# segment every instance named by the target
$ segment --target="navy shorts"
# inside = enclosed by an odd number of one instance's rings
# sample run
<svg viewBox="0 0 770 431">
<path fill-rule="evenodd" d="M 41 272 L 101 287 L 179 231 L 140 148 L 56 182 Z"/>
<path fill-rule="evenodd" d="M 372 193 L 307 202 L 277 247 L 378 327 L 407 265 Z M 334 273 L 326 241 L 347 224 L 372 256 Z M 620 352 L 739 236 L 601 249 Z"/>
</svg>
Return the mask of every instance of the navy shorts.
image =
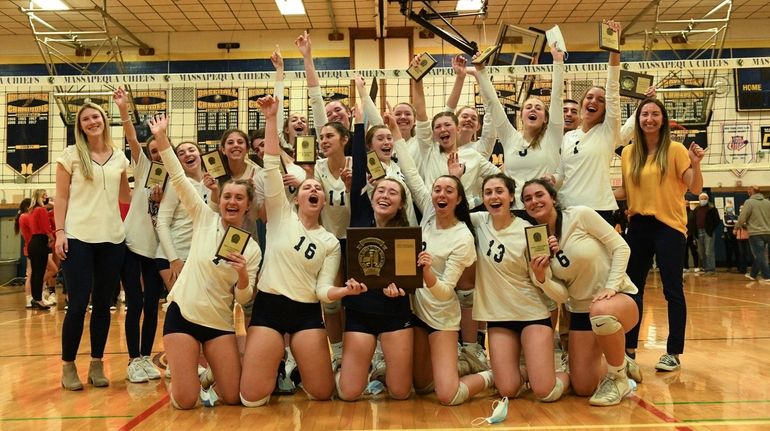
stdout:
<svg viewBox="0 0 770 431">
<path fill-rule="evenodd" d="M 393 332 L 412 327 L 411 315 L 400 316 L 396 316 L 368 313 L 346 308 L 345 313 L 345 332 L 358 332 L 370 334 L 376 336 L 382 333 Z"/>
<path fill-rule="evenodd" d="M 569 331 L 592 331 L 592 326 L 590 320 L 590 313 L 578 313 L 572 312 L 570 315 L 570 320 Z"/>
<path fill-rule="evenodd" d="M 432 327 L 417 316 L 414 314 L 412 314 L 411 319 L 413 327 L 417 327 L 425 329 L 427 331 L 429 335 L 433 333 L 438 331 L 439 330 Z"/>
<path fill-rule="evenodd" d="M 159 271 L 170 269 L 170 263 L 167 259 L 159 258 L 155 258 L 154 260 Z"/>
<path fill-rule="evenodd" d="M 234 335 L 235 331 L 225 331 L 204 326 L 189 321 L 184 318 L 178 305 L 172 301 L 167 310 L 163 328 L 163 336 L 174 333 L 183 333 L 191 336 L 201 343 L 204 343 L 218 337 L 226 335 Z"/>
<path fill-rule="evenodd" d="M 487 328 L 495 328 L 495 327 L 507 329 L 515 332 L 521 334 L 524 328 L 531 325 L 542 325 L 547 327 L 552 328 L 552 326 L 550 318 L 543 319 L 530 321 L 487 321 Z"/>
<path fill-rule="evenodd" d="M 320 303 L 304 303 L 292 300 L 286 296 L 272 294 L 261 291 L 255 297 L 252 308 L 251 320 L 248 326 L 261 326 L 273 329 L 281 334 L 293 334 L 304 330 L 325 328 L 322 316 Z"/>
</svg>

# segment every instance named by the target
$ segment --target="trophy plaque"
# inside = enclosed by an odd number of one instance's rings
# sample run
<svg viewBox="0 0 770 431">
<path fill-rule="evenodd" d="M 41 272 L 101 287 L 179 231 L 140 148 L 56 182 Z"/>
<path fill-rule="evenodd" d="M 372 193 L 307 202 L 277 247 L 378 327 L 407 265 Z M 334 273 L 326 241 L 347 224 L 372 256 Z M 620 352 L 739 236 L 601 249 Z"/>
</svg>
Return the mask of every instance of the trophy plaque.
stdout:
<svg viewBox="0 0 770 431">
<path fill-rule="evenodd" d="M 164 165 L 160 162 L 152 161 L 150 167 L 147 178 L 145 184 L 145 188 L 152 188 L 160 185 L 161 189 L 165 189 L 165 186 L 168 179 L 168 174 Z"/>
<path fill-rule="evenodd" d="M 650 75 L 623 70 L 620 70 L 620 95 L 637 99 L 645 99 L 648 97 L 644 94 L 653 83 L 654 77 Z"/>
<path fill-rule="evenodd" d="M 417 257 L 422 248 L 421 227 L 393 227 L 379 228 L 347 228 L 347 278 L 353 278 L 366 285 L 368 289 L 385 289 L 391 282 L 408 293 L 413 293 L 415 289 L 423 286 L 422 272 L 417 266 Z"/>
<path fill-rule="evenodd" d="M 205 170 L 215 179 L 226 176 L 228 175 L 227 170 L 223 161 L 221 153 L 217 150 L 215 150 L 205 153 L 201 156 L 204 166 Z"/>
<path fill-rule="evenodd" d="M 243 254 L 248 243 L 248 241 L 251 236 L 249 232 L 229 225 L 217 249 L 214 261 L 216 264 L 220 259 L 229 260 L 228 257 L 230 253 L 234 253 Z"/>
<path fill-rule="evenodd" d="M 371 177 L 371 180 L 377 180 L 386 176 L 386 172 L 375 151 L 368 151 L 367 154 L 367 169 Z"/>
<path fill-rule="evenodd" d="M 409 67 L 406 72 L 416 81 L 420 81 L 425 75 L 429 73 L 432 68 L 438 63 L 431 55 L 425 52 L 419 56 L 418 61 L 418 65 Z"/>
<path fill-rule="evenodd" d="M 316 148 L 315 137 L 311 135 L 304 135 L 302 136 L 296 136 L 295 149 L 295 164 L 316 164 Z"/>
<path fill-rule="evenodd" d="M 539 256 L 551 256 L 551 254 L 548 242 L 548 229 L 546 224 L 542 224 L 538 225 L 525 227 L 525 234 L 527 245 L 527 252 L 530 260 Z"/>
<path fill-rule="evenodd" d="M 614 30 L 607 24 L 607 23 L 603 22 L 599 24 L 599 48 L 607 51 L 619 53 L 620 51 L 620 35 Z"/>
</svg>

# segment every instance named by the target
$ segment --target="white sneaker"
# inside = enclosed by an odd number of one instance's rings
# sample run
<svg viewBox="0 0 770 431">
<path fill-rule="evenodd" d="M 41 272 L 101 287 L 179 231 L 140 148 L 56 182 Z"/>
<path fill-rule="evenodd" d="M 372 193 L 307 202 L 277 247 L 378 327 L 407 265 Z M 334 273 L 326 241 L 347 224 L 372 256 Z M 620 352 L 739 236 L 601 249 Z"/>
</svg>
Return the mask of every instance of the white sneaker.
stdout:
<svg viewBox="0 0 770 431">
<path fill-rule="evenodd" d="M 119 298 L 118 298 L 120 302 L 124 304 L 126 303 L 125 292 L 126 291 L 121 290 L 119 294 Z"/>
<path fill-rule="evenodd" d="M 57 300 L 56 293 L 51 291 L 47 298 L 47 302 L 52 305 L 53 305 L 57 304 Z"/>
<path fill-rule="evenodd" d="M 635 360 L 626 355 L 627 367 L 626 372 L 627 370 L 627 376 L 633 380 L 637 383 L 642 383 L 643 377 L 641 370 Z"/>
<path fill-rule="evenodd" d="M 596 406 L 610 406 L 619 404 L 625 396 L 629 394 L 632 389 L 625 375 L 619 376 L 609 372 L 602 380 L 594 394 L 590 397 L 589 404 Z"/>
<path fill-rule="evenodd" d="M 333 373 L 335 373 L 340 369 L 341 365 L 341 357 L 333 357 L 332 360 L 332 367 Z"/>
<path fill-rule="evenodd" d="M 376 380 L 385 381 L 386 365 L 383 353 L 379 351 L 375 351 L 372 361 L 372 370 L 369 377 L 370 381 Z"/>
<path fill-rule="evenodd" d="M 200 365 L 197 366 L 197 371 L 199 378 L 206 372 L 207 368 Z"/>
<path fill-rule="evenodd" d="M 207 389 L 212 386 L 215 380 L 214 379 L 213 372 L 212 374 L 211 368 L 206 368 L 204 372 L 204 373 L 199 376 L 201 386 L 203 389 Z"/>
<path fill-rule="evenodd" d="M 31 295 L 26 295 L 25 301 L 26 300 L 25 304 L 25 308 L 29 309 L 33 307 L 32 306 L 31 304 L 33 299 Z"/>
<path fill-rule="evenodd" d="M 694 267 L 693 272 L 698 273 L 700 272 L 700 268 L 695 268 Z"/>
<path fill-rule="evenodd" d="M 159 379 L 161 375 L 157 368 L 153 365 L 151 358 L 148 356 L 142 356 L 142 366 L 147 375 L 150 380 L 154 380 Z"/>
<path fill-rule="evenodd" d="M 128 366 L 127 371 L 127 379 L 132 383 L 142 383 L 147 382 L 149 378 L 143 367 L 142 358 L 138 357 L 131 360 Z"/>
<path fill-rule="evenodd" d="M 477 373 L 491 369 L 490 368 L 485 352 L 478 343 L 471 343 L 473 344 L 468 344 L 461 347 L 461 353 L 470 365 L 472 373 Z"/>
</svg>

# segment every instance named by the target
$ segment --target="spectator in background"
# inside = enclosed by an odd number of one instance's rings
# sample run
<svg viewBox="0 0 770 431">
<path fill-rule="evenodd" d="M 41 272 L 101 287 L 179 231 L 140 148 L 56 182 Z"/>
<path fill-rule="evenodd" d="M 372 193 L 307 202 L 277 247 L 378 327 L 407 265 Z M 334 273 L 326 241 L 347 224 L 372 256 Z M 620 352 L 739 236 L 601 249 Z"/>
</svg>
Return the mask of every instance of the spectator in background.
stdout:
<svg viewBox="0 0 770 431">
<path fill-rule="evenodd" d="M 733 231 L 736 237 L 738 250 L 738 269 L 739 273 L 743 273 L 747 276 L 751 274 L 747 270 L 753 263 L 753 258 L 750 249 L 748 238 L 748 232 L 746 228 L 741 228 L 735 227 Z M 738 207 L 738 214 L 740 214 L 744 206 Z"/>
<path fill-rule="evenodd" d="M 723 239 L 725 244 L 726 262 L 726 267 L 728 271 L 732 268 L 734 258 L 736 268 L 740 269 L 740 257 L 737 239 L 734 232 L 734 228 L 737 220 L 737 216 L 732 202 L 727 202 L 725 206 L 723 220 L 724 226 Z"/>
<path fill-rule="evenodd" d="M 686 271 L 690 269 L 689 264 L 689 256 L 692 255 L 693 265 L 692 271 L 696 273 L 700 271 L 699 264 L 698 246 L 697 237 L 697 229 L 695 225 L 695 214 L 694 210 L 690 208 L 689 203 L 686 199 L 685 201 L 685 205 L 687 216 L 687 233 L 686 244 L 684 252 L 684 270 Z M 688 254 L 689 249 L 689 255 Z"/>
<path fill-rule="evenodd" d="M 702 267 L 705 275 L 715 275 L 715 264 L 714 247 L 715 231 L 721 221 L 717 210 L 709 200 L 709 195 L 704 192 L 699 194 L 699 206 L 695 210 L 695 221 L 698 243 L 698 252 Z"/>
<path fill-rule="evenodd" d="M 756 281 L 760 271 L 763 279 L 761 283 L 770 284 L 770 268 L 768 265 L 767 250 L 770 243 L 770 200 L 766 199 L 760 191 L 759 186 L 753 185 L 748 189 L 749 197 L 744 204 L 739 218 L 736 224 L 736 228 L 741 228 L 746 227 L 748 234 L 748 240 L 754 259 L 751 271 L 746 277 Z"/>
</svg>

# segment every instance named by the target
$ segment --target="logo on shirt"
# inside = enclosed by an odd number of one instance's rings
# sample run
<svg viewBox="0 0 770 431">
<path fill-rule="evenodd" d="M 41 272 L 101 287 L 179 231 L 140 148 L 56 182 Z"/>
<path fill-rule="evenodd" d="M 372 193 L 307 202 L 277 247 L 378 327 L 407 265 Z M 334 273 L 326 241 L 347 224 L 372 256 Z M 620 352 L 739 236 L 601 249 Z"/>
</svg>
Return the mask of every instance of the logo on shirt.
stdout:
<svg viewBox="0 0 770 431">
<path fill-rule="evenodd" d="M 365 276 L 379 276 L 381 270 L 384 266 L 386 261 L 385 255 L 385 251 L 388 247 L 386 246 L 385 242 L 377 238 L 371 237 L 367 237 L 360 240 L 356 248 L 359 250 L 358 257 L 358 263 Z"/>
</svg>

